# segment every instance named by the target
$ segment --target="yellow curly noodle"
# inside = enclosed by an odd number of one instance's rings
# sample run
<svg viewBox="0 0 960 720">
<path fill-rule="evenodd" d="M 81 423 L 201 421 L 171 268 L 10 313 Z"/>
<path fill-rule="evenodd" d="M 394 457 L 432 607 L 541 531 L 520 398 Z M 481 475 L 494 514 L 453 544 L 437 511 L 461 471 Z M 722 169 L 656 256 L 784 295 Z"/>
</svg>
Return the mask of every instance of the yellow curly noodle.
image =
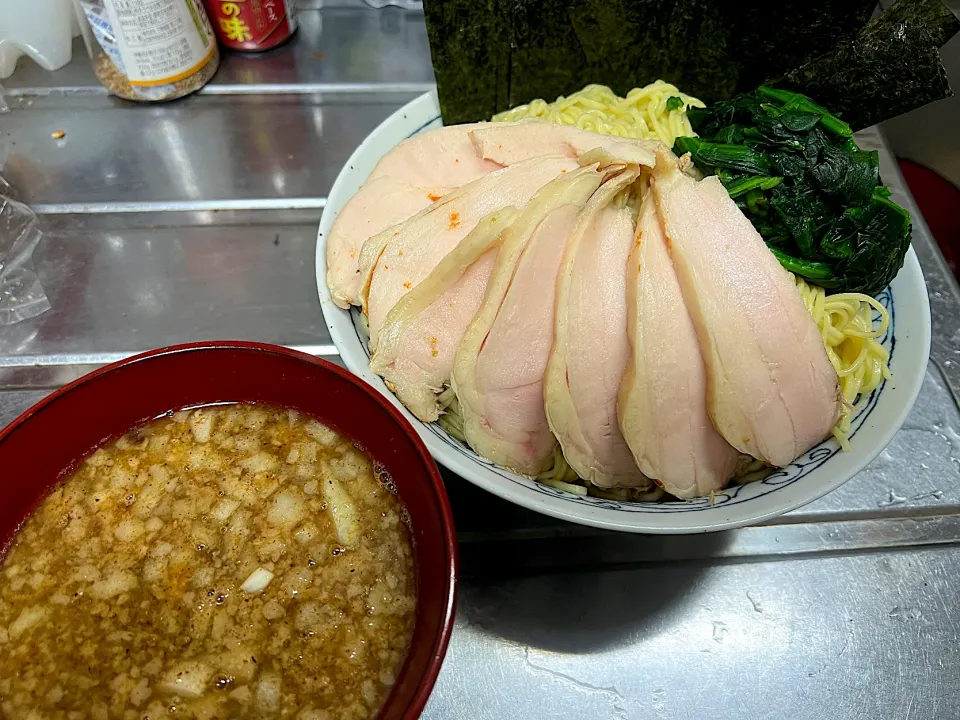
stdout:
<svg viewBox="0 0 960 720">
<path fill-rule="evenodd" d="M 607 86 L 592 84 L 566 97 L 559 97 L 553 104 L 539 99 L 493 116 L 493 121 L 513 121 L 528 118 L 540 118 L 556 124 L 570 125 L 595 132 L 633 138 L 660 140 L 672 148 L 676 137 L 695 135 L 686 115 L 686 107 L 704 107 L 704 103 L 698 99 L 680 92 L 673 84 L 659 80 L 644 87 L 631 90 L 625 98 L 619 97 Z M 671 111 L 665 108 L 670 97 L 679 97 L 684 103 L 683 107 Z"/>
<path fill-rule="evenodd" d="M 892 376 L 888 367 L 889 353 L 877 340 L 885 334 L 889 324 L 889 313 L 874 297 L 857 293 L 842 293 L 827 295 L 822 287 L 806 283 L 802 278 L 796 276 L 795 281 L 804 303 L 819 327 L 829 358 L 839 377 L 843 403 L 840 418 L 832 433 L 845 451 L 849 449 L 848 435 L 855 412 L 854 404 L 859 395 L 869 393 Z M 875 327 L 873 319 L 874 310 L 881 316 Z"/>
<path fill-rule="evenodd" d="M 460 411 L 459 402 L 452 387 L 446 387 L 441 393 L 438 398 L 438 403 L 442 412 L 437 422 L 448 434 L 461 442 L 466 442 L 463 424 L 463 420 Z"/>
</svg>

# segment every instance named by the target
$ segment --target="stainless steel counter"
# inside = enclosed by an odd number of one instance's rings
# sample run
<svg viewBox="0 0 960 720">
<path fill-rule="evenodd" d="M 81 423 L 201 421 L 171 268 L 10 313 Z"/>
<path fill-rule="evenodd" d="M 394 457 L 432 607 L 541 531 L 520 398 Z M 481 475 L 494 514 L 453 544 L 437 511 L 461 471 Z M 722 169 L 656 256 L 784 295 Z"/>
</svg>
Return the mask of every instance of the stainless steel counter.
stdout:
<svg viewBox="0 0 960 720">
<path fill-rule="evenodd" d="M 918 403 L 890 447 L 856 478 L 823 499 L 765 526 L 699 537 L 627 537 L 568 525 L 504 504 L 455 477 L 447 476 L 461 540 L 463 575 L 456 631 L 426 718 L 518 718 L 960 718 L 960 409 L 960 294 L 919 217 L 913 241 L 927 277 L 934 318 L 934 353 Z M 53 75 L 24 64 L 4 86 L 8 113 L 0 114 L 0 157 L 6 156 L 5 178 L 40 212 L 46 233 L 34 261 L 54 309 L 20 325 L 0 328 L 0 424 L 60 385 L 107 361 L 162 344 L 209 338 L 242 338 L 284 343 L 336 359 L 316 298 L 313 263 L 316 224 L 332 181 L 356 144 L 389 113 L 430 86 L 432 77 L 422 15 L 388 7 L 380 11 L 350 4 L 304 11 L 296 42 L 263 56 L 226 55 L 216 80 L 200 94 L 168 105 L 138 106 L 111 98 L 99 87 L 78 44 L 75 62 Z M 902 203 L 913 204 L 889 155 L 883 151 L 883 173 Z M 882 147 L 878 133 L 867 133 L 861 140 Z"/>
</svg>

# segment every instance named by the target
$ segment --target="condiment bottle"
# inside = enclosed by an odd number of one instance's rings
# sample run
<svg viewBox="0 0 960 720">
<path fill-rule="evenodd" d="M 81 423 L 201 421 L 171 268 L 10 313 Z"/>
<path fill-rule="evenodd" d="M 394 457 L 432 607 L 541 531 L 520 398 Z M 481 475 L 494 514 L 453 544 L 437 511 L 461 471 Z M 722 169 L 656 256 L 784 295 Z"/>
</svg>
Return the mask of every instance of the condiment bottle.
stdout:
<svg viewBox="0 0 960 720">
<path fill-rule="evenodd" d="M 214 33 L 200 0 L 74 0 L 80 13 L 88 22 L 82 29 L 85 42 L 99 80 L 111 93 L 127 99 L 141 101 L 162 101 L 181 97 L 197 90 L 212 78 L 219 66 L 219 53 Z"/>
<path fill-rule="evenodd" d="M 220 41 L 226 48 L 243 51 L 263 51 L 273 48 L 289 39 L 297 28 L 297 14 L 296 0 L 203 0 L 206 6 Z"/>
</svg>

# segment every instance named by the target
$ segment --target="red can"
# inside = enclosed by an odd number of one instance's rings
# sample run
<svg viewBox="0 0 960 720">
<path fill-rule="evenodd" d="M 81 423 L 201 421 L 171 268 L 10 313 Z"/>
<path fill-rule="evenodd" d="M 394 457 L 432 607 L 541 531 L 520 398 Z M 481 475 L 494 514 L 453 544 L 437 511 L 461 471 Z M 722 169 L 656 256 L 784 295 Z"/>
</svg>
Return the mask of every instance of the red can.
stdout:
<svg viewBox="0 0 960 720">
<path fill-rule="evenodd" d="M 296 29 L 296 0 L 203 0 L 220 42 L 224 47 L 244 51 L 261 51 L 270 49 L 289 39 Z"/>
</svg>

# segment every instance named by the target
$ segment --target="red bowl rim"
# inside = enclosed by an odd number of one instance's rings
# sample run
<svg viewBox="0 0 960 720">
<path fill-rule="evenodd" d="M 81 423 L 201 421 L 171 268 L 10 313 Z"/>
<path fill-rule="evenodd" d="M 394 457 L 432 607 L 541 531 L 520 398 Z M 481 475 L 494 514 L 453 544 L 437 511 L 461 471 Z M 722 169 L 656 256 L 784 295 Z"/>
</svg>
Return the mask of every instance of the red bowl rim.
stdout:
<svg viewBox="0 0 960 720">
<path fill-rule="evenodd" d="M 457 594 L 458 556 L 453 517 L 445 487 L 436 464 L 419 435 L 408 420 L 376 390 L 348 371 L 322 358 L 279 345 L 250 341 L 221 340 L 185 343 L 166 346 L 143 352 L 98 368 L 67 384 L 45 397 L 22 413 L 0 431 L 0 444 L 10 434 L 34 415 L 74 388 L 94 378 L 153 357 L 220 349 L 243 349 L 286 356 L 318 365 L 338 376 L 340 380 L 350 383 L 374 399 L 401 428 L 412 441 L 423 463 L 438 503 L 442 521 L 444 546 L 447 563 L 445 598 L 441 628 L 435 640 L 427 670 L 421 678 L 417 692 L 404 710 L 405 717 L 415 718 L 420 715 L 433 689 L 445 656 L 454 624 Z"/>
</svg>

